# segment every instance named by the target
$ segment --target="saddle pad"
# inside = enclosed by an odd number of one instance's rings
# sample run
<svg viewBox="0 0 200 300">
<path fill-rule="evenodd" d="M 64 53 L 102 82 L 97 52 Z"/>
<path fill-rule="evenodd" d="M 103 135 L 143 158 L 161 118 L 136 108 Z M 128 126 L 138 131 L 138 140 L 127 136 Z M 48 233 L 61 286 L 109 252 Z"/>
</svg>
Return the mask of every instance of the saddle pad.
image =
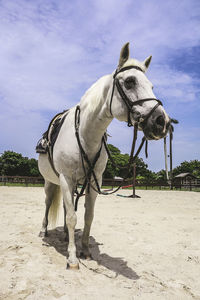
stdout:
<svg viewBox="0 0 200 300">
<path fill-rule="evenodd" d="M 54 145 L 56 141 L 61 128 L 64 121 L 68 113 L 68 110 L 66 110 L 61 113 L 57 114 L 51 121 L 48 127 L 48 129 L 42 136 L 42 137 L 38 142 L 36 148 L 36 153 L 47 153 L 50 147 L 52 152 Z"/>
</svg>

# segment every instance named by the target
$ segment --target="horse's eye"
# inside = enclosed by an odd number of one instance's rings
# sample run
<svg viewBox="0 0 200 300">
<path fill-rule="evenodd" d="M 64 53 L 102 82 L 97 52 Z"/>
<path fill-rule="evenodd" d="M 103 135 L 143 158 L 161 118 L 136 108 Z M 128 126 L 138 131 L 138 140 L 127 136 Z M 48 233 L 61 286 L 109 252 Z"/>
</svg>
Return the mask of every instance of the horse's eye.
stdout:
<svg viewBox="0 0 200 300">
<path fill-rule="evenodd" d="M 130 89 L 134 87 L 136 83 L 136 78 L 132 76 L 133 77 L 129 77 L 124 81 L 124 85 L 126 89 Z"/>
</svg>

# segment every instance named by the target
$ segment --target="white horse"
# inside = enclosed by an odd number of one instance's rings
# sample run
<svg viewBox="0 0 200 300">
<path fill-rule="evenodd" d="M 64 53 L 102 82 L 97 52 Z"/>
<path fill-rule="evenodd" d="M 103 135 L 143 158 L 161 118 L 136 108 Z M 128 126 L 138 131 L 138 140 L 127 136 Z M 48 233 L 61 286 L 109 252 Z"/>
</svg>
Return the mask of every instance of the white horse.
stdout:
<svg viewBox="0 0 200 300">
<path fill-rule="evenodd" d="M 79 104 L 80 110 L 80 114 L 79 135 L 81 144 L 90 161 L 93 161 L 97 153 L 101 148 L 100 155 L 94 169 L 99 184 L 101 187 L 102 179 L 102 175 L 105 169 L 108 157 L 104 145 L 102 147 L 102 138 L 108 126 L 114 118 L 125 122 L 132 123 L 133 126 L 137 124 L 139 130 L 143 130 L 146 138 L 156 140 L 165 137 L 170 126 L 170 119 L 163 108 L 160 101 L 155 98 L 152 84 L 147 78 L 145 74 L 151 60 L 151 56 L 141 62 L 137 60 L 129 58 L 129 42 L 122 47 L 120 54 L 119 63 L 116 73 L 104 76 L 94 83 L 82 98 Z M 39 169 L 45 180 L 46 206 L 45 214 L 40 235 L 43 236 L 47 235 L 48 215 L 50 209 L 55 217 L 58 202 L 62 191 L 64 205 L 66 208 L 66 218 L 65 231 L 67 226 L 69 238 L 68 253 L 68 268 L 79 268 L 79 263 L 76 254 L 76 249 L 74 236 L 77 219 L 74 207 L 74 190 L 77 184 L 83 183 L 85 179 L 84 165 L 87 170 L 86 162 L 83 163 L 79 147 L 75 133 L 75 117 L 76 107 L 72 107 L 69 111 L 62 126 L 54 147 L 53 156 L 54 171 L 49 161 L 47 154 L 39 154 Z M 85 223 L 82 238 L 82 253 L 85 258 L 90 258 L 89 243 L 89 235 L 94 213 L 94 209 L 97 192 L 92 188 L 86 189 L 85 204 Z M 91 176 L 91 184 L 95 187 L 95 182 L 93 176 Z"/>
</svg>

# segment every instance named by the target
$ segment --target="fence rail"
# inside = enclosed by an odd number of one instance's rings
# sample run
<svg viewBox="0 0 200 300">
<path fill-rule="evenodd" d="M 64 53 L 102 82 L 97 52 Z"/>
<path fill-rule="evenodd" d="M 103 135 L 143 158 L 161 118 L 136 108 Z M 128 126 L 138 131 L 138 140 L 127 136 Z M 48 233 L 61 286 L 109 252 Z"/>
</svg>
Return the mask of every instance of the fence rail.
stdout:
<svg viewBox="0 0 200 300">
<path fill-rule="evenodd" d="M 155 183 L 149 182 L 145 182 L 141 183 L 136 181 L 135 187 L 142 187 L 147 189 L 149 188 L 153 188 L 166 189 L 164 188 L 179 189 L 179 190 L 186 189 L 191 191 L 194 189 L 200 189 L 200 184 L 195 184 L 191 183 L 183 184 L 172 183 L 172 185 L 170 185 L 166 182 L 159 182 Z M 31 185 L 44 184 L 44 179 L 41 177 L 18 176 L 0 176 L 0 183 L 1 185 L 14 184 L 23 184 L 27 186 L 31 183 Z M 118 179 L 105 179 L 104 177 L 103 182 L 103 186 L 110 186 L 113 188 L 120 185 L 122 181 Z M 133 183 L 132 179 L 125 181 L 127 182 L 122 185 L 126 186 L 130 186 L 131 187 Z"/>
<path fill-rule="evenodd" d="M 170 184 L 165 181 L 161 182 L 157 182 L 153 183 L 151 182 L 138 182 L 136 179 L 135 185 L 136 189 L 138 187 L 142 187 L 147 189 L 150 188 L 157 188 L 162 189 L 169 188 L 173 190 L 173 189 L 177 189 L 181 190 L 186 189 L 191 191 L 194 189 L 200 189 L 200 184 L 195 184 L 190 182 L 186 184 L 182 184 L 174 182 L 171 183 L 173 184 Z M 120 180 L 110 179 L 103 179 L 103 185 L 106 186 L 110 186 L 113 188 L 120 185 L 121 181 Z M 124 186 L 132 186 L 133 182 L 132 178 L 131 180 L 127 180 L 125 184 L 124 182 Z"/>
<path fill-rule="evenodd" d="M 34 185 L 37 184 L 42 184 L 44 183 L 44 179 L 41 177 L 37 177 L 21 176 L 0 176 L 0 183 L 3 183 L 3 185 L 6 185 L 10 183 L 13 184 L 25 184 L 27 187 L 30 184 Z"/>
</svg>

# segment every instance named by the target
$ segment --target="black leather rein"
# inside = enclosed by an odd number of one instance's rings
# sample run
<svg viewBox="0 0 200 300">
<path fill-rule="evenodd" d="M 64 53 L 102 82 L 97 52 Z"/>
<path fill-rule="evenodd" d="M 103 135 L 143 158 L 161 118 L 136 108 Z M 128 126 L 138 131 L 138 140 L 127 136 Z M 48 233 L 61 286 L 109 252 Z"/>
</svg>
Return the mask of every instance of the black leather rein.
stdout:
<svg viewBox="0 0 200 300">
<path fill-rule="evenodd" d="M 110 112 L 112 116 L 111 106 L 114 94 L 115 84 L 122 99 L 127 106 L 128 116 L 128 127 L 133 126 L 131 121 L 130 114 L 133 113 L 133 106 L 137 105 L 143 102 L 155 100 L 157 103 L 143 119 L 135 122 L 134 127 L 134 132 L 131 152 L 128 164 L 125 166 L 127 169 L 127 174 L 119 186 L 113 191 L 109 193 L 107 192 L 101 191 L 96 175 L 94 171 L 95 166 L 100 156 L 103 144 L 113 166 L 117 166 L 116 165 L 112 158 L 106 143 L 105 133 L 102 139 L 99 151 L 96 154 L 93 162 L 90 161 L 85 151 L 82 146 L 79 134 L 80 117 L 81 111 L 80 106 L 76 106 L 75 117 L 75 133 L 81 156 L 82 165 L 84 172 L 85 179 L 81 189 L 80 193 L 76 190 L 77 196 L 75 202 L 75 212 L 77 209 L 79 199 L 83 194 L 86 187 L 91 188 L 95 191 L 100 194 L 107 195 L 114 193 L 122 186 L 127 179 L 131 166 L 134 161 L 139 154 L 145 142 L 146 142 L 145 153 L 148 157 L 147 150 L 147 141 L 145 137 L 143 137 L 142 141 L 135 155 L 134 154 L 137 137 L 138 125 L 139 123 L 146 122 L 151 115 L 157 108 L 159 105 L 163 105 L 161 101 L 155 98 L 150 98 L 140 99 L 133 102 L 128 98 L 120 84 L 119 80 L 116 77 L 119 73 L 133 68 L 139 70 L 143 72 L 142 69 L 136 66 L 129 66 L 116 71 L 113 77 L 114 78 L 112 91 L 111 95 L 110 106 Z M 91 179 L 92 175 L 94 180 L 96 187 L 91 183 Z M 85 162 L 87 166 L 87 171 L 85 167 L 84 162 Z M 122 167 L 121 165 L 117 167 Z"/>
</svg>

